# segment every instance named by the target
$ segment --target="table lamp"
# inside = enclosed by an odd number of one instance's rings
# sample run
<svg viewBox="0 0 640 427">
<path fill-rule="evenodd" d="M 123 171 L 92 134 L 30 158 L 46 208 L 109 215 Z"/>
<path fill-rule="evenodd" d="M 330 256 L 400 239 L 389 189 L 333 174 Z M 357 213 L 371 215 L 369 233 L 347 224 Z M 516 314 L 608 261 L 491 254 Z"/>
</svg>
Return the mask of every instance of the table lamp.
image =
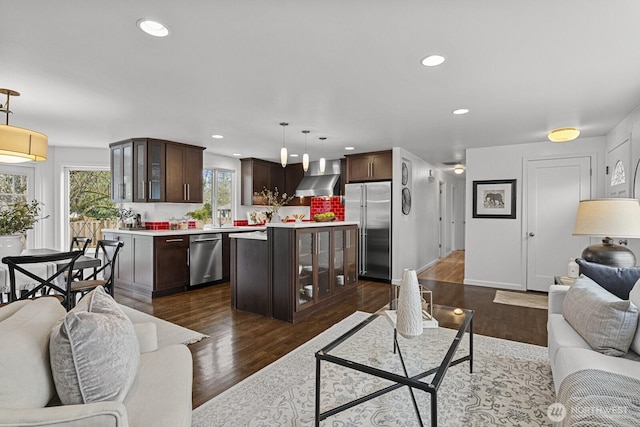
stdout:
<svg viewBox="0 0 640 427">
<path fill-rule="evenodd" d="M 632 251 L 624 246 L 614 244 L 612 237 L 625 238 L 640 238 L 640 203 L 638 199 L 612 198 L 610 199 L 597 199 L 580 201 L 572 234 L 599 237 L 603 237 L 602 244 L 591 245 L 584 249 L 581 256 L 585 260 L 614 267 L 635 267 L 636 259 Z"/>
</svg>

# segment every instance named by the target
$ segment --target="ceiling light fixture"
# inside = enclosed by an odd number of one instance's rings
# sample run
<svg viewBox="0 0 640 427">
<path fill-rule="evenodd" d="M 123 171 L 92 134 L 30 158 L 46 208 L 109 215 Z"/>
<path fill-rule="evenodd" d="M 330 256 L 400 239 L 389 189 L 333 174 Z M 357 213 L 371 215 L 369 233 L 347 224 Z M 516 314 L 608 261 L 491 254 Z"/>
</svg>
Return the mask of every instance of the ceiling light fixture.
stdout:
<svg viewBox="0 0 640 427">
<path fill-rule="evenodd" d="M 320 174 L 324 174 L 326 165 L 326 161 L 324 157 L 325 156 L 322 156 L 319 161 L 319 170 Z M 321 152 L 324 153 L 324 141 L 328 138 L 324 137 L 320 137 L 319 139 L 320 139 L 322 143 L 322 147 Z"/>
<path fill-rule="evenodd" d="M 456 167 L 455 165 L 454 172 L 455 174 L 459 175 L 463 173 L 464 173 L 465 169 L 463 165 L 457 165 Z"/>
<path fill-rule="evenodd" d="M 351 151 L 355 150 L 355 147 L 349 146 L 348 146 L 344 148 L 347 151 Z"/>
<path fill-rule="evenodd" d="M 285 122 L 281 122 L 280 125 L 282 126 L 283 130 L 283 145 L 280 151 L 280 156 L 281 164 L 283 168 L 286 167 L 287 163 L 288 154 L 287 149 L 285 145 L 285 132 L 286 126 L 290 125 L 289 124 Z"/>
<path fill-rule="evenodd" d="M 20 96 L 20 93 L 9 89 L 0 88 L 0 93 L 6 94 L 6 102 L 4 106 L 0 104 L 0 113 L 6 113 L 6 120 L 4 125 L 0 125 L 0 162 L 9 163 L 20 163 L 30 161 L 46 161 L 48 137 L 41 133 L 9 125 L 10 103 L 10 96 Z"/>
<path fill-rule="evenodd" d="M 423 66 L 430 67 L 436 66 L 440 65 L 445 62 L 445 58 L 444 57 L 440 55 L 434 54 L 435 55 L 430 55 L 424 58 L 423 58 L 421 62 Z"/>
<path fill-rule="evenodd" d="M 243 155 L 240 153 L 233 153 L 232 156 L 239 157 Z"/>
<path fill-rule="evenodd" d="M 575 128 L 571 127 L 569 128 L 564 128 L 556 129 L 552 131 L 548 134 L 548 139 L 553 142 L 565 142 L 570 141 L 576 139 L 580 135 L 580 131 Z"/>
<path fill-rule="evenodd" d="M 137 21 L 137 25 L 139 29 L 152 36 L 157 37 L 167 37 L 170 33 L 169 28 L 165 25 L 159 22 L 143 18 Z"/>
<path fill-rule="evenodd" d="M 223 139 L 224 137 L 223 135 L 215 134 L 210 136 L 214 139 Z"/>
<path fill-rule="evenodd" d="M 469 113 L 470 110 L 465 108 L 460 108 L 462 109 L 457 109 L 453 111 L 452 110 L 452 114 L 457 115 L 463 115 Z"/>
<path fill-rule="evenodd" d="M 305 148 L 302 161 L 303 168 L 304 172 L 307 172 L 309 167 L 309 156 L 307 152 L 307 137 L 310 132 L 309 130 L 303 130 L 302 132 L 305 136 Z"/>
<path fill-rule="evenodd" d="M 299 157 L 299 155 L 297 154 L 293 153 L 288 156 L 295 158 Z"/>
</svg>

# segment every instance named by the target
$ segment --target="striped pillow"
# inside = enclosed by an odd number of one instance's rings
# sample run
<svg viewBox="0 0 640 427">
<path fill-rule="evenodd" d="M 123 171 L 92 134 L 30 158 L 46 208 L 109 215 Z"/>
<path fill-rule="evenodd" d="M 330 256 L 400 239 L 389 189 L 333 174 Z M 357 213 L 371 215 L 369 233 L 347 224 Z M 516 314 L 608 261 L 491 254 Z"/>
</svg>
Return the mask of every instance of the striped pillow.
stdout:
<svg viewBox="0 0 640 427">
<path fill-rule="evenodd" d="M 563 303 L 563 316 L 571 325 L 589 344 L 595 351 L 612 356 L 621 356 L 627 353 L 635 334 L 638 322 L 638 308 L 630 301 L 621 299 L 607 291 L 588 277 L 581 275 L 568 290 Z"/>
</svg>

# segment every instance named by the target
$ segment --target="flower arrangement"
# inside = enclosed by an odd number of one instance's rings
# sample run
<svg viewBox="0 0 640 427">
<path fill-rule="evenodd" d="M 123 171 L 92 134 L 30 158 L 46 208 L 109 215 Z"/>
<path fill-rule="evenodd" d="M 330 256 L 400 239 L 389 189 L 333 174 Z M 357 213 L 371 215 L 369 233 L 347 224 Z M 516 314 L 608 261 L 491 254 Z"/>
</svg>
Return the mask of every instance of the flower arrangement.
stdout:
<svg viewBox="0 0 640 427">
<path fill-rule="evenodd" d="M 253 194 L 258 197 L 262 197 L 265 201 L 270 210 L 271 216 L 273 216 L 273 214 L 277 214 L 280 208 L 290 202 L 295 196 L 289 196 L 285 193 L 280 194 L 276 186 L 273 192 L 265 187 L 260 193 L 256 192 Z"/>
<path fill-rule="evenodd" d="M 0 208 L 0 235 L 26 234 L 27 230 L 32 229 L 37 221 L 48 217 L 40 217 L 41 203 L 35 200 L 29 202 L 24 198 L 19 198 L 13 202 L 1 207 Z"/>
</svg>

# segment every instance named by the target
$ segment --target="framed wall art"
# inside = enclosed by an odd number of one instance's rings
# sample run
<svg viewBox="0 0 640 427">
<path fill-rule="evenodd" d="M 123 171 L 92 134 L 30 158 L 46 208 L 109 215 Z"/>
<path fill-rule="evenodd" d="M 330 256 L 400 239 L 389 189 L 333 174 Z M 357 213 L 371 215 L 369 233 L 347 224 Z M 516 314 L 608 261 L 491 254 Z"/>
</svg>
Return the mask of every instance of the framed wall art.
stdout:
<svg viewBox="0 0 640 427">
<path fill-rule="evenodd" d="M 517 179 L 510 180 L 499 180 L 473 181 L 473 218 L 491 218 L 516 219 L 516 191 Z"/>
</svg>

